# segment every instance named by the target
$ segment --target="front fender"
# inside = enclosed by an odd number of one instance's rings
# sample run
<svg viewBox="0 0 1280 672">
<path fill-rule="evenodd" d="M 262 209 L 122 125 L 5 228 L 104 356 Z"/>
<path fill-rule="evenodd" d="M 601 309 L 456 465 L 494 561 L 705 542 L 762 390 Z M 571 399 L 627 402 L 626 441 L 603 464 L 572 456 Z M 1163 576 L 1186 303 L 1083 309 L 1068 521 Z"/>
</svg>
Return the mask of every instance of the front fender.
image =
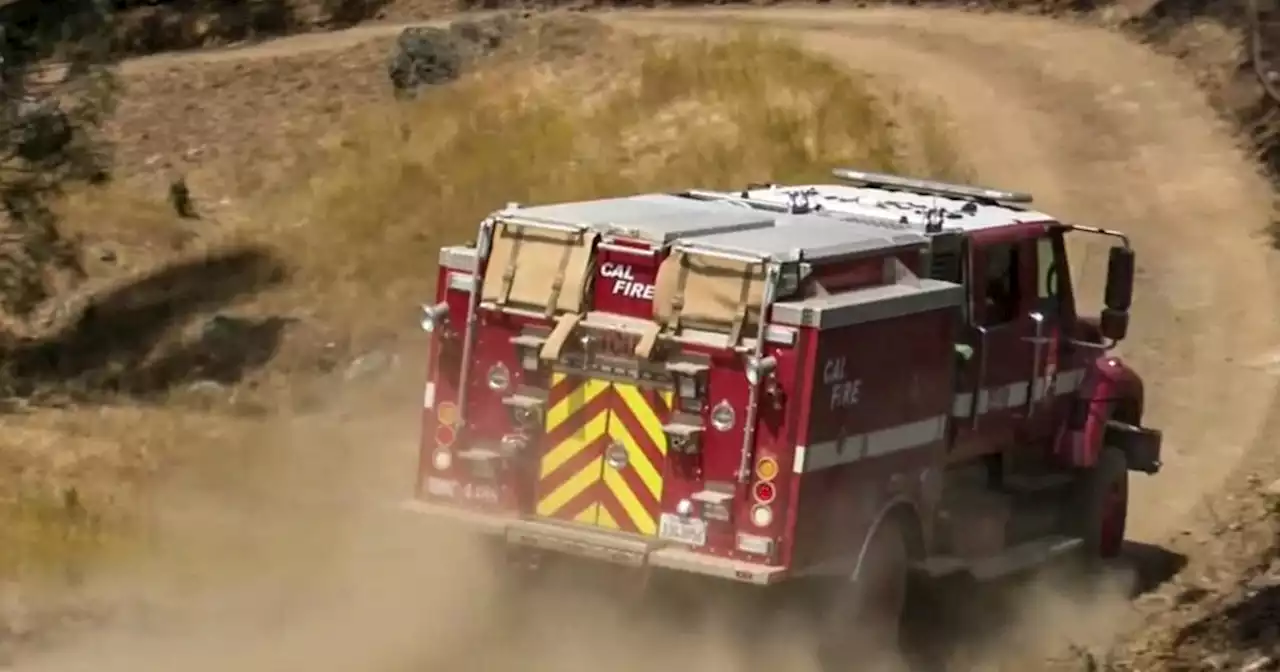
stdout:
<svg viewBox="0 0 1280 672">
<path fill-rule="evenodd" d="M 1104 357 L 1095 360 L 1086 373 L 1077 397 L 1074 401 L 1060 452 L 1069 466 L 1086 468 L 1094 466 L 1107 440 L 1108 427 L 1113 421 L 1129 426 L 1140 427 L 1144 406 L 1144 385 L 1140 376 L 1117 357 Z"/>
</svg>

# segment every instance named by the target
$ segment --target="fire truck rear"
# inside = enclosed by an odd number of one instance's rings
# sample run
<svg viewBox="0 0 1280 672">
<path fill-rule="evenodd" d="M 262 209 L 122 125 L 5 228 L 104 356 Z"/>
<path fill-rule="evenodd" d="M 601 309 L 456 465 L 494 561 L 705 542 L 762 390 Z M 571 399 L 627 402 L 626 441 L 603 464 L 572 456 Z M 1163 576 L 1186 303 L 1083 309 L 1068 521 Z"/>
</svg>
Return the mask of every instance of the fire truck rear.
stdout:
<svg viewBox="0 0 1280 672">
<path fill-rule="evenodd" d="M 420 467 L 412 510 L 466 524 L 517 549 L 591 559 L 651 571 L 669 570 L 764 586 L 802 578 L 830 581 L 837 628 L 870 614 L 896 621 L 908 575 L 997 577 L 1069 552 L 1104 558 L 1119 553 L 1128 503 L 1128 471 L 1158 471 L 1161 434 L 1142 425 L 1142 379 L 1109 352 L 1127 331 L 1135 258 L 1123 234 L 1066 223 L 1030 209 L 1027 195 L 844 170 L 833 185 L 753 185 L 739 193 L 694 191 L 502 209 L 482 222 L 476 245 L 441 250 L 437 302 L 423 309 L 432 362 L 425 393 Z M 1077 315 L 1066 238 L 1081 233 L 1114 237 L 1102 314 Z"/>
</svg>

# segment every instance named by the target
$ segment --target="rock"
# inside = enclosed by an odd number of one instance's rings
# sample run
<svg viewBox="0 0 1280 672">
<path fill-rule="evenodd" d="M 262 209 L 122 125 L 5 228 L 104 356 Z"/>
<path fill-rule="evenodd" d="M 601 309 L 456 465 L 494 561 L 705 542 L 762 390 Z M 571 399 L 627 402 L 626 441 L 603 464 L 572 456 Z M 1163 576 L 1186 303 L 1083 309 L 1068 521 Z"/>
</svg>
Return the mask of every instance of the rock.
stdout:
<svg viewBox="0 0 1280 672">
<path fill-rule="evenodd" d="M 226 388 L 219 383 L 209 380 L 201 380 L 193 383 L 187 388 L 193 393 L 212 396 L 226 393 Z"/>
<path fill-rule="evenodd" d="M 1269 670 L 1274 670 L 1277 668 L 1276 661 L 1269 656 L 1262 656 L 1253 660 L 1241 668 L 1241 672 L 1263 672 Z"/>
<path fill-rule="evenodd" d="M 396 358 L 392 355 L 378 350 L 359 357 L 350 364 L 344 373 L 344 379 L 350 381 L 385 372 L 395 364 Z"/>
<path fill-rule="evenodd" d="M 403 30 L 397 40 L 396 46 L 388 62 L 388 75 L 398 96 L 412 96 L 425 87 L 448 83 L 457 79 L 469 64 L 494 52 L 507 43 L 520 27 L 519 21 L 514 17 L 500 15 L 480 20 L 458 20 L 445 29 L 433 27 L 411 27 Z"/>
</svg>

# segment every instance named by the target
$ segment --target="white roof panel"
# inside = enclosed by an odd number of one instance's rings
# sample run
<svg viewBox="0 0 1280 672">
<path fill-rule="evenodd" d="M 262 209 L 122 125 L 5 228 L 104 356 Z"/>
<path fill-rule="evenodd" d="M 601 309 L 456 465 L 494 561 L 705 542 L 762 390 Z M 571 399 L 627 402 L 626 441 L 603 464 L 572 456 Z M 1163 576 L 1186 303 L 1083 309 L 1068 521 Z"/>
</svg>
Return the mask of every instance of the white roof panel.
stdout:
<svg viewBox="0 0 1280 672">
<path fill-rule="evenodd" d="M 686 194 L 655 193 L 527 207 L 513 206 L 499 213 L 499 217 L 595 230 L 601 234 L 640 239 L 662 247 L 676 242 L 685 247 L 786 260 L 821 260 L 926 244 L 929 235 L 941 231 L 973 231 L 1025 223 L 1053 222 L 1053 216 L 983 196 L 1005 192 L 894 177 L 857 173 L 868 180 L 853 184 L 771 185 L 740 192 L 691 191 Z"/>
<path fill-rule="evenodd" d="M 773 226 L 776 214 L 723 202 L 695 200 L 667 194 L 643 194 L 631 196 L 507 209 L 504 214 L 522 219 L 588 228 L 604 234 L 631 237 L 659 245 L 665 245 L 679 238 Z"/>
<path fill-rule="evenodd" d="M 677 245 L 695 250 L 717 251 L 727 253 L 767 256 L 778 261 L 818 261 L 826 259 L 845 258 L 892 249 L 927 245 L 928 238 L 922 233 L 913 231 L 901 231 L 850 221 L 834 220 L 830 217 L 818 214 L 789 215 L 780 213 L 776 218 L 774 227 L 715 234 L 684 241 Z"/>
<path fill-rule="evenodd" d="M 1031 222 L 1054 221 L 1053 217 L 1044 213 L 1003 204 L 985 203 L 976 200 L 882 188 L 839 184 L 819 184 L 815 185 L 774 186 L 747 191 L 747 197 L 756 201 L 784 206 L 794 202 L 797 194 L 818 212 L 839 218 L 850 219 L 895 228 L 922 230 L 927 211 L 941 210 L 944 217 L 942 226 L 960 228 L 969 231 Z"/>
</svg>

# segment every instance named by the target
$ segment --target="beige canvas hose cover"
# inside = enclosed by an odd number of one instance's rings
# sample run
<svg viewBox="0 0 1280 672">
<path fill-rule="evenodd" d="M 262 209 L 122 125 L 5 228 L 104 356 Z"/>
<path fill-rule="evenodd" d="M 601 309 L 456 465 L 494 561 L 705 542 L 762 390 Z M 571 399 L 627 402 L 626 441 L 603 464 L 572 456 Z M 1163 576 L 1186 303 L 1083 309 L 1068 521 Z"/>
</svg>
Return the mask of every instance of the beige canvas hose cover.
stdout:
<svg viewBox="0 0 1280 672">
<path fill-rule="evenodd" d="M 756 327 L 765 291 L 765 268 L 763 263 L 674 250 L 661 265 L 656 278 L 654 300 L 654 319 L 671 333 L 688 328 L 727 332 L 736 340 Z"/>
<path fill-rule="evenodd" d="M 493 241 L 481 291 L 481 301 L 552 314 L 582 312 L 592 261 L 592 251 L 597 234 L 590 232 L 579 232 L 500 221 L 494 228 Z"/>
</svg>

